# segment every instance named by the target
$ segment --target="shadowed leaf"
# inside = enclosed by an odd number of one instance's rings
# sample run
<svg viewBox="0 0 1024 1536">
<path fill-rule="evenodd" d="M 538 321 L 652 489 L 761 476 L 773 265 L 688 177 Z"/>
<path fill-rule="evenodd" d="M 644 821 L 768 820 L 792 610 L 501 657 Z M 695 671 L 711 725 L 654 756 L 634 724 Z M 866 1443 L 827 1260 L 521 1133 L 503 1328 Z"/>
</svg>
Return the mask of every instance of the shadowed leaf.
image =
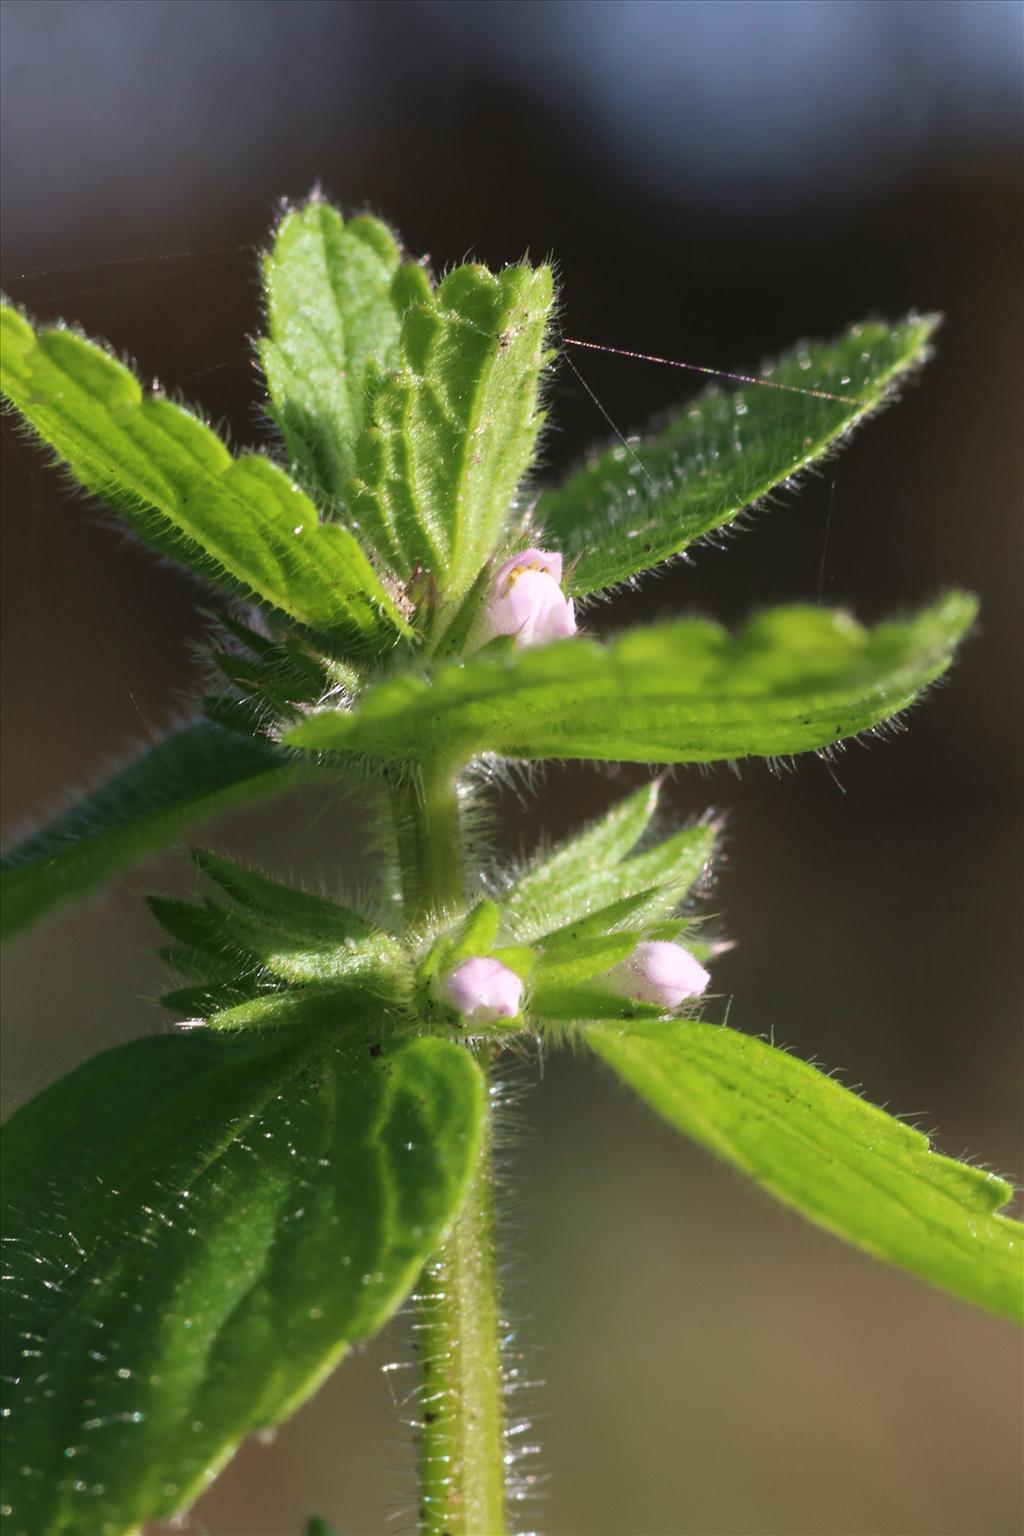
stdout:
<svg viewBox="0 0 1024 1536">
<path fill-rule="evenodd" d="M 120 870 L 179 837 L 189 827 L 204 818 L 254 798 L 279 793 L 309 775 L 301 762 L 263 741 L 235 734 L 210 723 L 187 726 L 145 751 L 42 828 L 7 851 L 0 886 L 2 893 L 2 932 L 5 937 L 38 919 L 57 904 L 85 895 Z"/>
<path fill-rule="evenodd" d="M 5 1495 L 13 1536 L 119 1536 L 188 1505 L 247 1433 L 279 1423 L 313 1392 L 350 1343 L 375 1333 L 399 1305 L 462 1200 L 475 1157 L 484 1107 L 484 1081 L 468 1052 L 445 1040 L 394 1041 L 374 1055 L 357 1016 L 330 1033 L 245 1040 L 194 1035 L 145 1039 L 94 1058 L 15 1113 L 4 1132 L 8 1293 Z"/>
</svg>

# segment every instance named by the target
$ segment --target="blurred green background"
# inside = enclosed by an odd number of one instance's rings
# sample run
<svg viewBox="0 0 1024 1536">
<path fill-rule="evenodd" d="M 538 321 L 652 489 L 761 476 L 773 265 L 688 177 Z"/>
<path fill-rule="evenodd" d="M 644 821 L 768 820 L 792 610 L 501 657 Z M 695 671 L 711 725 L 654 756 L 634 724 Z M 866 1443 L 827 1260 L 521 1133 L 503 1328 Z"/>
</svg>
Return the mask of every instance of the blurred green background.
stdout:
<svg viewBox="0 0 1024 1536">
<path fill-rule="evenodd" d="M 680 818 L 714 805 L 729 812 L 728 846 L 712 904 L 739 945 L 714 972 L 734 1023 L 840 1068 L 872 1098 L 940 1128 L 940 1145 L 1020 1176 L 1021 12 L 1017 3 L 447 3 L 315 4 L 7 0 L 2 10 L 4 288 L 41 318 L 78 320 L 244 443 L 260 442 L 262 392 L 246 340 L 259 330 L 258 252 L 278 203 L 321 183 L 347 209 L 381 212 L 440 270 L 470 253 L 490 262 L 555 256 L 567 334 L 743 372 L 801 335 L 830 335 L 861 315 L 937 307 L 947 314 L 935 361 L 904 401 L 722 551 L 710 548 L 589 616 L 595 629 L 686 610 L 732 621 L 758 604 L 823 596 L 871 619 L 959 582 L 981 593 L 983 619 L 960 664 L 896 739 L 785 775 L 678 772 L 669 793 Z M 508 1217 L 509 1306 L 539 1390 L 526 1403 L 546 1485 L 521 1522 L 557 1536 L 999 1536 L 1021 1529 L 1021 1355 L 1013 1331 L 848 1251 L 773 1206 L 640 1110 L 594 1062 L 550 1059 L 520 1108 Z M 4 424 L 4 824 L 7 835 L 186 709 L 202 627 L 195 588 L 106 525 Z M 409 1381 L 403 1320 L 349 1362 L 270 1444 L 248 1444 L 183 1528 L 212 1536 L 293 1536 L 316 1507 L 348 1534 L 411 1528 L 413 1446 L 390 1404 Z M 93 1051 L 167 1025 L 149 1001 L 164 979 L 138 891 L 187 885 L 180 849 L 12 945 L 4 969 L 5 1089 L 14 1105 Z M 306 796 L 225 820 L 203 839 L 282 873 L 357 889 L 369 880 L 360 807 Z M 502 854 L 519 853 L 601 811 L 639 775 L 573 767 L 500 795 Z M 623 431 L 694 392 L 682 374 L 613 357 L 576 354 L 579 370 Z M 607 427 L 571 370 L 556 372 L 545 470 L 563 470 Z"/>
</svg>

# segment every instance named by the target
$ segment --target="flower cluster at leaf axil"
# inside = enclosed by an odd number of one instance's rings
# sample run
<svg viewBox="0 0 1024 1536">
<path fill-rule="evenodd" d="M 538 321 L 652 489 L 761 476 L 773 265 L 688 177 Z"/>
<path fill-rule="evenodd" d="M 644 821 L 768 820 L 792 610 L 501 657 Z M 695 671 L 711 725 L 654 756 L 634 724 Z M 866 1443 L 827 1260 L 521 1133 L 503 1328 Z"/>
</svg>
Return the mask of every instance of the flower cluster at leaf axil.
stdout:
<svg viewBox="0 0 1024 1536">
<path fill-rule="evenodd" d="M 693 899 L 706 890 L 718 832 L 714 822 L 694 823 L 657 842 L 645 843 L 660 799 L 658 784 L 635 791 L 571 843 L 535 860 L 503 887 L 500 899 L 482 898 L 464 916 L 433 924 L 425 931 L 388 930 L 343 904 L 291 888 L 207 852 L 195 855 L 200 869 L 221 891 L 222 899 L 195 903 L 153 898 L 152 911 L 175 942 L 163 952 L 170 964 L 188 967 L 189 983 L 165 995 L 164 1003 L 191 1022 L 203 1018 L 216 1031 L 319 1024 L 354 1012 L 382 1038 L 420 1026 L 461 1034 L 506 1033 L 511 1027 L 549 1032 L 583 1018 L 613 1019 L 661 1018 L 703 995 L 710 978 L 703 964 L 719 947 L 705 933 Z M 595 900 L 593 879 L 566 880 L 559 873 L 568 852 L 589 849 L 602 860 L 600 899 Z"/>
</svg>

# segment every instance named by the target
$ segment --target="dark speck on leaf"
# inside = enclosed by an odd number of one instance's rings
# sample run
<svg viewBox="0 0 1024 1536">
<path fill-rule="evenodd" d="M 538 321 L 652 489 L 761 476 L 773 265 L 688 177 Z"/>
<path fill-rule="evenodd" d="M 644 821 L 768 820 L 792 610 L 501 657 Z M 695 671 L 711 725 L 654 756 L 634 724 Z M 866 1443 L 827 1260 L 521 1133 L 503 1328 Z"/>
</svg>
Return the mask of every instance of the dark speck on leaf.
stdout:
<svg viewBox="0 0 1024 1536">
<path fill-rule="evenodd" d="M 369 1052 L 370 1056 L 375 1058 L 380 1057 L 383 1053 L 383 1045 L 379 1042 L 372 1042 L 369 1046 Z"/>
</svg>

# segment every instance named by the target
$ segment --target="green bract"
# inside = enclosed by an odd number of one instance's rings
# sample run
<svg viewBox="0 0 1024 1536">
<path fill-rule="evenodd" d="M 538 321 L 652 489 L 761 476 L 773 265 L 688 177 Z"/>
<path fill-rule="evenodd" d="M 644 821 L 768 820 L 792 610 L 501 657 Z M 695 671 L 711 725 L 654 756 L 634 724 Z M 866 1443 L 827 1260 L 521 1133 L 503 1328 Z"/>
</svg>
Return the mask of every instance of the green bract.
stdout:
<svg viewBox="0 0 1024 1536">
<path fill-rule="evenodd" d="M 977 611 L 973 597 L 953 592 L 916 614 L 866 630 L 848 615 L 799 605 L 764 612 L 734 635 L 697 619 L 526 645 L 574 628 L 565 593 L 585 595 L 640 573 L 724 525 L 830 451 L 926 357 L 933 319 L 857 326 L 829 345 L 807 345 L 764 371 L 778 388 L 713 391 L 647 437 L 597 456 L 565 484 L 529 499 L 554 293 L 549 268 L 457 266 L 437 286 L 374 218 L 344 219 L 317 196 L 283 216 L 264 262 L 267 331 L 258 348 L 287 465 L 250 453 L 236 457 L 196 415 L 154 393 L 97 344 L 3 308 L 3 391 L 37 437 L 144 540 L 209 580 L 221 595 L 207 657 L 219 682 L 201 704 L 205 719 L 178 729 L 11 851 L 4 876 L 5 931 L 23 926 L 233 803 L 284 790 L 306 776 L 375 797 L 392 831 L 402 890 L 380 889 L 371 912 L 293 888 L 208 851 L 194 855 L 206 887 L 195 900 L 152 898 L 174 984 L 162 1001 L 196 1032 L 139 1040 L 80 1067 L 15 1113 L 7 1128 L 9 1492 L 13 1536 L 120 1536 L 187 1506 L 249 1430 L 276 1424 L 306 1398 L 351 1342 L 378 1330 L 419 1280 L 419 1337 L 424 1346 L 421 1524 L 426 1536 L 500 1536 L 507 1508 L 491 1163 L 490 1061 L 512 1040 L 581 1038 L 663 1116 L 809 1218 L 870 1253 L 1003 1316 L 1020 1311 L 1020 1225 L 996 1213 L 1010 1192 L 1001 1179 L 933 1153 L 924 1137 L 768 1043 L 640 1001 L 639 970 L 659 959 L 690 967 L 690 1005 L 708 977 L 672 944 L 712 967 L 717 950 L 697 909 L 714 869 L 718 822 L 664 825 L 657 784 L 641 787 L 569 843 L 471 883 L 463 870 L 462 796 L 481 757 L 699 763 L 824 751 L 895 719 L 947 670 Z M 527 630 L 509 613 L 529 594 L 556 623 Z M 512 1002 L 481 1002 L 485 978 L 497 977 Z"/>
</svg>

